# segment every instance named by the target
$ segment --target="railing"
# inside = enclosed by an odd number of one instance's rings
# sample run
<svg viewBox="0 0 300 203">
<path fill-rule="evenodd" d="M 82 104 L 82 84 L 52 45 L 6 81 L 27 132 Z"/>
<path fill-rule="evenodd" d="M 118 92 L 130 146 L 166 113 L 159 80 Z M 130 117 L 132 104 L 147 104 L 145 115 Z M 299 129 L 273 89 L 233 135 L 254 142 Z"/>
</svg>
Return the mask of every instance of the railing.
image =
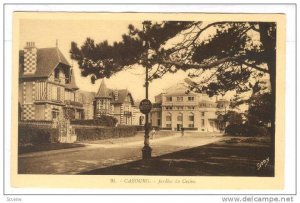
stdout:
<svg viewBox="0 0 300 203">
<path fill-rule="evenodd" d="M 66 100 L 65 103 L 66 105 L 70 105 L 74 106 L 83 107 L 83 104 L 79 102 L 68 100 Z"/>
</svg>

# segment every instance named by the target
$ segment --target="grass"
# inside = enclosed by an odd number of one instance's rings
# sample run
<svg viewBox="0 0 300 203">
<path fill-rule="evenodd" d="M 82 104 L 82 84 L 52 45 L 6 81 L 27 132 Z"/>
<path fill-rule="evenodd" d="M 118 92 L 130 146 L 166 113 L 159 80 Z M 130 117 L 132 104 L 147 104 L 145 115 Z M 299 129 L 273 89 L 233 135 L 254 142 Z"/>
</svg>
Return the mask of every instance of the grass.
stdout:
<svg viewBox="0 0 300 203">
<path fill-rule="evenodd" d="M 82 147 L 86 146 L 82 144 L 70 143 L 52 143 L 48 144 L 33 145 L 25 146 L 19 146 L 18 151 L 19 154 L 22 154 L 34 152 L 48 151 L 55 150 L 65 149 L 74 148 Z"/>
</svg>

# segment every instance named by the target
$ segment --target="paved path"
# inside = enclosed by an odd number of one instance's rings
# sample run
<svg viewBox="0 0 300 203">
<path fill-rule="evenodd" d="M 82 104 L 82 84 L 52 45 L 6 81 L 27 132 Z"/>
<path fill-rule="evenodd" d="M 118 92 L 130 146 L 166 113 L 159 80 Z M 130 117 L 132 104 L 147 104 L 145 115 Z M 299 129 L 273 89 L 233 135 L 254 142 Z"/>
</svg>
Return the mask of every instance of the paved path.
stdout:
<svg viewBox="0 0 300 203">
<path fill-rule="evenodd" d="M 36 174 L 75 174 L 96 169 L 127 163 L 141 159 L 141 149 L 143 146 L 143 137 L 140 135 L 127 139 L 122 138 L 118 139 L 105 140 L 89 143 L 85 143 L 86 147 L 77 148 L 33 153 L 25 154 L 19 156 L 19 173 Z M 158 136 L 149 142 L 153 150 L 152 152 L 152 156 L 157 156 L 177 151 L 207 144 L 221 140 L 223 137 L 217 134 L 210 134 L 198 133 L 192 132 L 194 133 L 187 133 L 182 137 L 179 133 L 175 133 L 171 136 Z"/>
</svg>

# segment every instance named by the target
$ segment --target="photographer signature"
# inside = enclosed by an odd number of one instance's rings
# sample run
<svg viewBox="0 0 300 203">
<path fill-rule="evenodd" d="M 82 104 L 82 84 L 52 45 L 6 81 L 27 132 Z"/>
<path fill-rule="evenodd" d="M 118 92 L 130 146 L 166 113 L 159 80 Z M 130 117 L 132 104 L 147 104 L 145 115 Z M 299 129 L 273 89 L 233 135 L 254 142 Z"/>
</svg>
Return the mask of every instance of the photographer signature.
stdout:
<svg viewBox="0 0 300 203">
<path fill-rule="evenodd" d="M 259 170 L 263 167 L 266 167 L 268 164 L 270 160 L 268 156 L 267 158 L 263 160 L 256 164 L 257 170 Z"/>
</svg>

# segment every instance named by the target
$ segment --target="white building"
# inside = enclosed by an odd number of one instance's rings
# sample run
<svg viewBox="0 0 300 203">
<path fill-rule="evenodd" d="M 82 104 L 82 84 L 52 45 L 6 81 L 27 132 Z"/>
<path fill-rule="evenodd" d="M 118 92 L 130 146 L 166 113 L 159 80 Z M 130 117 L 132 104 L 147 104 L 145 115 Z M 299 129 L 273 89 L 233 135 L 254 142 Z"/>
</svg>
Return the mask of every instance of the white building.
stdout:
<svg viewBox="0 0 300 203">
<path fill-rule="evenodd" d="M 219 121 L 218 116 L 225 113 L 228 106 L 229 102 L 225 100 L 217 100 L 209 97 L 208 95 L 204 94 L 189 92 L 188 94 L 188 86 L 184 83 L 178 83 L 178 84 L 168 89 L 163 93 L 156 96 L 151 113 L 151 122 L 153 127 L 157 127 L 162 129 L 175 130 L 181 130 L 182 127 L 186 130 L 195 130 L 199 131 L 208 132 L 220 131 L 225 125 Z"/>
</svg>

